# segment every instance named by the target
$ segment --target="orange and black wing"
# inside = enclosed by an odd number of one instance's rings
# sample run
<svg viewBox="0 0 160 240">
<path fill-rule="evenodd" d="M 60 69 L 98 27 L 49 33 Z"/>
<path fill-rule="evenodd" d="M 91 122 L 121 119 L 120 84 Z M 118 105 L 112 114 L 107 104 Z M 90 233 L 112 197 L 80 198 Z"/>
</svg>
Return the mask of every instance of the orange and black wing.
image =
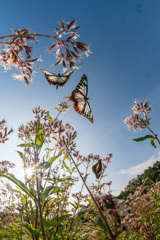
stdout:
<svg viewBox="0 0 160 240">
<path fill-rule="evenodd" d="M 93 123 L 93 115 L 91 109 L 91 108 L 88 101 L 87 100 L 88 87 L 88 83 L 86 75 L 83 75 L 79 83 L 76 88 L 72 93 L 70 99 L 74 104 L 73 106 L 74 106 L 75 111 L 81 115 L 82 115 L 87 118 Z"/>
</svg>

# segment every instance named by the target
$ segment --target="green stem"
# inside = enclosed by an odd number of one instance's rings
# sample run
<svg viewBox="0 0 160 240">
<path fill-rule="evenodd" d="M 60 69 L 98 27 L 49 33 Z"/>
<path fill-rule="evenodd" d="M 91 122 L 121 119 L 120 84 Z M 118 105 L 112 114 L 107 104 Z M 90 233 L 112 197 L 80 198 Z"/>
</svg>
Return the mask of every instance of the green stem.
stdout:
<svg viewBox="0 0 160 240">
<path fill-rule="evenodd" d="M 37 152 L 36 152 L 34 147 L 35 158 L 36 172 L 36 183 L 38 198 L 39 211 L 40 215 L 40 219 L 42 234 L 43 240 L 46 240 L 44 225 L 43 219 L 43 215 L 41 202 L 40 195 L 39 183 L 38 178 L 37 163 Z"/>
</svg>

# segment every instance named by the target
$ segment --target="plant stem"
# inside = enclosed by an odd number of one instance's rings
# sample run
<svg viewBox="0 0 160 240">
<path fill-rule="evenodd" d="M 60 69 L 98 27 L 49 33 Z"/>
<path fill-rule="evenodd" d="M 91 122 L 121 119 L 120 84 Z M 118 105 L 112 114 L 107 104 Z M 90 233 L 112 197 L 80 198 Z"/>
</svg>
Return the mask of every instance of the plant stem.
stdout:
<svg viewBox="0 0 160 240">
<path fill-rule="evenodd" d="M 39 183 L 38 178 L 37 163 L 37 152 L 35 150 L 35 146 L 34 148 L 35 158 L 36 172 L 36 183 L 38 198 L 39 211 L 40 215 L 40 219 L 42 234 L 43 240 L 46 240 L 45 232 L 44 228 L 43 215 L 41 202 L 40 195 Z"/>
<path fill-rule="evenodd" d="M 4 39 L 13 37 L 17 38 L 22 37 L 30 37 L 34 36 L 34 37 L 38 36 L 41 37 L 45 37 L 53 39 L 58 39 L 56 38 L 57 34 L 56 36 L 52 36 L 43 34 L 21 34 L 17 35 L 11 34 L 12 35 L 1 36 L 0 39 Z M 7 44 L 3 42 L 3 43 L 0 44 Z"/>
<path fill-rule="evenodd" d="M 159 145 L 160 145 L 160 141 L 155 133 L 147 126 L 145 127 L 153 134 L 155 139 L 158 141 Z"/>
<path fill-rule="evenodd" d="M 107 223 L 106 219 L 101 210 L 93 195 L 87 185 L 84 179 L 81 174 L 81 173 L 78 168 L 69 150 L 67 146 L 66 147 L 69 152 L 69 155 L 73 162 L 83 182 L 93 201 L 95 204 L 99 212 L 101 217 L 105 223 L 106 226 L 108 230 L 112 240 L 116 239 L 115 238 L 113 235 L 108 223 Z"/>
</svg>

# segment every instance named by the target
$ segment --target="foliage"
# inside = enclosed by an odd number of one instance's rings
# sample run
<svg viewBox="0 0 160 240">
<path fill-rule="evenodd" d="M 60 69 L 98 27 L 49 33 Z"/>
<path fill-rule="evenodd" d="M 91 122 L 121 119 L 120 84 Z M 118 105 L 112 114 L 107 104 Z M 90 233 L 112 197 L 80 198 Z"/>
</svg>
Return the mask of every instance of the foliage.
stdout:
<svg viewBox="0 0 160 240">
<path fill-rule="evenodd" d="M 159 182 L 152 183 L 159 180 L 159 163 L 157 162 L 154 167 L 147 170 L 135 180 L 130 182 L 127 189 L 120 196 L 126 198 L 126 201 L 120 201 L 111 195 L 110 190 L 107 195 L 104 188 L 111 185 L 111 182 L 100 182 L 105 177 L 104 173 L 112 156 L 111 152 L 101 159 L 99 155 L 90 154 L 87 156 L 82 156 L 76 146 L 76 142 L 77 132 L 71 127 L 69 123 L 64 124 L 58 118 L 60 114 L 66 112 L 69 107 L 68 102 L 61 102 L 57 108 L 58 114 L 52 118 L 49 111 L 38 107 L 33 109 L 34 119 L 25 125 L 21 125 L 18 130 L 18 136 L 22 143 L 18 146 L 21 150 L 16 151 L 23 162 L 24 176 L 24 183 L 16 178 L 9 170 L 15 166 L 8 161 L 0 161 L 0 204 L 1 208 L 0 215 L 0 239 L 39 240 L 59 240 L 64 239 L 68 240 L 105 239 L 156 239 L 160 239 L 159 225 L 160 215 L 160 211 L 159 207 L 160 201 Z M 88 56 L 90 52 L 89 48 L 90 44 L 77 41 L 77 30 L 76 21 L 74 20 L 69 23 L 61 22 L 59 28 L 55 28 L 56 33 L 54 37 L 43 34 L 31 34 L 27 28 L 19 30 L 14 30 L 14 34 L 0 37 L 0 39 L 7 39 L 7 42 L 0 42 L 1 49 L 0 54 L 1 65 L 6 69 L 13 67 L 21 71 L 13 77 L 26 81 L 25 84 L 28 85 L 32 79 L 33 69 L 35 66 L 43 70 L 35 64 L 41 58 L 32 58 L 32 42 L 36 41 L 36 37 L 44 37 L 52 39 L 54 42 L 47 50 L 54 51 L 57 59 L 55 66 L 59 64 L 63 64 L 63 70 L 66 70 L 68 64 L 70 69 L 77 68 L 76 63 L 84 54 Z M 157 136 L 149 127 L 150 123 L 150 119 L 147 114 L 150 114 L 151 108 L 148 102 L 141 103 L 135 101 L 136 105 L 133 107 L 134 115 L 124 121 L 131 130 L 146 128 L 150 131 L 152 135 L 147 135 L 134 141 L 143 141 L 150 138 L 152 146 L 156 147 L 155 141 L 160 142 Z M 13 129 L 8 131 L 5 120 L 0 121 L 0 143 L 5 143 Z M 97 179 L 95 184 L 90 184 L 88 178 L 91 167 Z M 78 183 L 80 177 L 83 182 L 79 190 Z M 84 187 L 89 193 L 84 193 Z M 87 96 L 84 96 L 85 104 Z M 84 115 L 82 110 L 80 114 Z M 143 113 L 142 117 L 138 116 Z"/>
<path fill-rule="evenodd" d="M 136 188 L 141 186 L 144 180 L 147 186 L 151 186 L 152 184 L 157 182 L 160 181 L 160 162 L 158 161 L 155 163 L 154 163 L 153 167 L 148 167 L 141 175 L 137 175 L 137 178 L 130 181 L 129 182 L 126 189 L 123 191 L 121 191 L 120 195 L 116 198 L 121 199 L 126 199 L 129 194 L 131 193 L 133 194 L 135 192 Z"/>
<path fill-rule="evenodd" d="M 40 239 L 40 235 L 44 239 L 76 239 L 81 236 L 82 231 L 94 226 L 100 236 L 108 236 L 109 232 L 107 223 L 113 220 L 116 228 L 116 232 L 109 230 L 116 236 L 120 225 L 111 213 L 109 218 L 107 212 L 102 212 L 101 207 L 96 208 L 100 204 L 100 199 L 95 197 L 102 194 L 103 187 L 108 184 L 101 184 L 100 181 L 112 155 L 110 154 L 101 160 L 103 168 L 100 178 L 96 185 L 92 185 L 90 190 L 86 184 L 86 181 L 89 175 L 88 171 L 92 164 L 99 160 L 99 155 L 90 154 L 86 157 L 82 156 L 77 150 L 75 141 L 77 134 L 75 130 L 68 123 L 64 125 L 57 117 L 53 120 L 49 112 L 39 107 L 33 110 L 35 120 L 28 123 L 24 127 L 23 123 L 18 130 L 18 136 L 24 142 L 18 146 L 24 151 L 17 151 L 23 162 L 25 180 L 24 184 L 3 168 L 0 175 L 8 179 L 16 185 L 19 189 L 12 191 L 19 195 L 19 203 L 15 205 L 18 220 L 17 225 L 23 231 L 24 237 L 28 237 L 28 239 Z M 76 184 L 79 179 L 75 175 L 77 171 L 84 182 L 80 191 L 73 194 L 71 193 L 72 187 Z M 84 208 L 88 201 L 91 205 L 85 209 L 85 213 L 83 218 L 79 218 L 79 211 Z M 80 169 L 82 164 L 87 168 L 83 178 Z M 68 110 L 64 102 L 61 106 L 60 112 Z M 85 185 L 90 193 L 85 195 L 82 192 Z M 97 215 L 97 210 L 100 211 L 100 215 Z M 1 234 L 5 238 L 2 229 Z M 96 214 L 93 219 L 93 212 Z M 77 159 L 76 162 L 73 158 Z M 102 200 L 105 202 L 105 198 Z"/>
<path fill-rule="evenodd" d="M 147 179 L 144 179 L 142 185 L 138 187 L 137 187 L 134 193 L 135 194 L 129 194 L 126 201 L 119 201 L 119 206 L 125 206 L 125 208 L 121 212 L 121 216 L 123 219 L 122 223 L 126 226 L 126 230 L 121 234 L 119 239 L 159 239 L 160 237 L 160 207 L 159 209 L 160 203 L 160 182 L 153 183 L 151 187 L 147 187 L 146 184 Z"/>
<path fill-rule="evenodd" d="M 159 145 L 160 143 L 160 141 L 157 135 L 157 133 L 156 135 L 150 127 L 149 128 L 151 118 L 148 116 L 151 112 L 152 108 L 146 100 L 144 103 L 142 101 L 140 102 L 136 100 L 135 99 L 135 104 L 132 109 L 134 114 L 132 116 L 128 117 L 124 120 L 124 122 L 128 127 L 129 131 L 130 131 L 134 130 L 135 132 L 139 129 L 140 130 L 145 129 L 145 128 L 149 130 L 152 135 L 146 135 L 146 136 L 131 140 L 138 142 L 143 141 L 147 139 L 150 139 L 150 142 L 153 147 L 156 148 L 156 143 L 154 142 L 158 142 Z"/>
</svg>

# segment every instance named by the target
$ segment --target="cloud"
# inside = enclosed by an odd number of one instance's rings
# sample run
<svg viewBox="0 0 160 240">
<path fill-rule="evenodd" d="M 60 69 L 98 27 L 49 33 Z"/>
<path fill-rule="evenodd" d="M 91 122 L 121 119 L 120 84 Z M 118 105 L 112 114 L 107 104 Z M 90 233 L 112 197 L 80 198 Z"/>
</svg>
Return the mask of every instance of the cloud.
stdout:
<svg viewBox="0 0 160 240">
<path fill-rule="evenodd" d="M 140 164 L 137 165 L 124 170 L 121 170 L 117 173 L 121 174 L 125 174 L 129 176 L 140 174 L 142 174 L 146 168 L 147 169 L 150 165 L 152 168 L 153 164 L 157 161 L 160 161 L 160 154 L 159 152 L 157 157 L 157 155 L 155 156 L 156 155 L 151 156 L 151 158 L 149 160 L 145 161 Z"/>
</svg>

